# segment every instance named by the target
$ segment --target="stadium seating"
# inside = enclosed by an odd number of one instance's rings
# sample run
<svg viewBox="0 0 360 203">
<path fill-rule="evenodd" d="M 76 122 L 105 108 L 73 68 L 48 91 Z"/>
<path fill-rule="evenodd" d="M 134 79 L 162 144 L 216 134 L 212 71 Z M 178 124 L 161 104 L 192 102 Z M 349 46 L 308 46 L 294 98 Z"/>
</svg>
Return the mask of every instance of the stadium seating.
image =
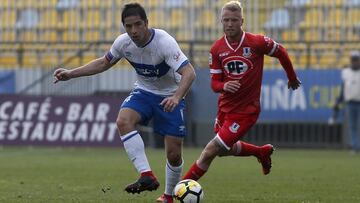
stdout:
<svg viewBox="0 0 360 203">
<path fill-rule="evenodd" d="M 0 41 L 5 42 L 15 42 L 16 38 L 16 33 L 14 31 L 10 30 L 5 30 L 7 31 L 2 31 L 0 34 Z"/>
<path fill-rule="evenodd" d="M 70 29 L 74 29 L 79 25 L 80 21 L 80 17 L 79 13 L 75 10 L 66 10 L 62 12 L 62 17 L 59 23 L 60 23 L 59 27 L 66 30 Z M 91 19 L 92 16 L 87 16 L 89 21 L 97 22 L 98 19 Z"/>
<path fill-rule="evenodd" d="M 99 41 L 101 37 L 100 34 L 101 36 L 100 30 L 89 30 L 83 33 L 84 36 L 82 38 L 85 40 L 83 41 L 90 42 L 95 42 Z"/>
<path fill-rule="evenodd" d="M 24 1 L 0 0 L 0 39 L 1 44 L 0 67 L 27 65 L 27 67 L 49 67 L 51 63 L 59 63 L 66 57 L 70 57 L 78 47 L 72 45 L 78 43 L 85 44 L 101 42 L 107 47 L 96 50 L 96 54 L 88 52 L 70 65 L 80 64 L 84 60 L 99 56 L 106 52 L 119 33 L 124 31 L 121 25 L 121 8 L 126 3 L 133 2 L 129 0 L 30 0 Z M 335 58 L 342 66 L 347 64 L 346 57 L 350 50 L 359 48 L 359 46 L 349 47 L 349 44 L 353 46 L 360 40 L 360 0 L 278 0 L 260 4 L 256 1 L 243 1 L 245 20 L 244 28 L 248 31 L 266 34 L 280 42 L 293 42 L 286 45 L 294 64 L 298 67 L 307 68 L 311 67 L 322 68 L 332 66 Z M 222 28 L 219 22 L 220 9 L 227 0 L 212 1 L 207 0 L 182 1 L 178 0 L 142 0 L 137 2 L 143 4 L 147 11 L 150 27 L 165 29 L 178 40 L 191 42 L 184 48 L 184 52 L 190 53 L 195 65 L 201 67 L 207 67 L 207 53 L 212 41 L 222 36 Z M 32 44 L 31 49 L 36 49 L 36 53 L 23 53 L 27 58 L 23 60 L 19 57 L 18 46 L 7 46 L 13 44 Z M 278 63 L 272 59 L 265 59 L 266 68 L 280 67 Z M 320 51 L 313 44 L 323 45 L 325 51 Z M 195 41 L 207 41 L 209 45 L 191 43 Z M 41 47 L 45 44 L 55 50 L 49 50 Z M 330 44 L 343 44 L 333 49 Z M 127 65 L 125 61 L 120 65 Z"/>
<path fill-rule="evenodd" d="M 300 24 L 300 27 L 305 28 L 320 27 L 324 26 L 322 24 L 324 20 L 324 18 L 322 10 L 316 9 L 317 8 L 312 8 L 306 12 L 304 18 L 304 22 L 303 20 Z"/>
<path fill-rule="evenodd" d="M 43 52 L 40 57 L 40 66 L 43 68 L 53 68 L 58 65 L 60 64 L 59 58 L 59 54 L 53 51 L 49 51 L 47 52 Z"/>
<path fill-rule="evenodd" d="M 80 27 L 83 28 L 94 28 L 98 29 L 101 21 L 101 16 L 99 11 L 97 10 L 86 10 L 88 11 L 84 12 L 84 16 L 81 23 Z"/>
<path fill-rule="evenodd" d="M 358 8 L 349 8 L 349 10 L 347 12 L 345 23 L 346 26 L 350 27 L 355 25 L 359 23 L 360 21 L 360 4 Z"/>
<path fill-rule="evenodd" d="M 299 39 L 299 31 L 297 30 L 284 30 L 286 31 L 282 32 L 282 37 L 280 38 L 284 41 L 298 41 Z"/>
<path fill-rule="evenodd" d="M 67 42 L 77 42 L 81 39 L 80 37 L 80 33 L 78 31 L 74 30 L 66 30 L 68 31 L 64 31 L 62 37 L 62 41 Z"/>
<path fill-rule="evenodd" d="M 285 9 L 276 9 L 276 10 L 272 12 L 270 19 L 270 20 L 265 23 L 264 27 L 267 29 L 273 29 L 271 28 L 280 29 L 289 28 L 290 24 L 290 19 L 289 12 Z"/>
<path fill-rule="evenodd" d="M 171 10 L 170 19 L 170 29 L 185 29 L 185 23 L 187 23 L 187 20 L 186 16 L 187 16 L 184 9 L 179 8 L 175 8 Z"/>
<path fill-rule="evenodd" d="M 149 21 L 149 25 L 150 27 L 159 28 L 163 28 L 165 27 L 165 23 L 166 19 L 164 11 L 160 9 L 152 9 L 148 14 Z"/>
<path fill-rule="evenodd" d="M 42 11 L 40 15 L 41 17 L 39 22 L 37 26 L 41 29 L 43 30 L 47 30 L 56 28 L 58 21 L 58 16 L 56 10 L 52 9 L 47 9 L 43 11 Z"/>
<path fill-rule="evenodd" d="M 0 53 L 0 63 L 3 68 L 17 68 L 18 66 L 17 60 L 17 56 L 16 52 L 10 51 L 6 52 L 2 51 L 4 52 Z"/>
<path fill-rule="evenodd" d="M 215 12 L 209 9 L 205 9 L 199 13 L 201 14 L 199 15 L 195 24 L 195 26 L 199 28 L 199 27 L 208 28 L 213 28 L 217 23 L 216 24 L 216 19 Z"/>
<path fill-rule="evenodd" d="M 59 41 L 58 33 L 56 31 L 50 30 L 46 30 L 48 31 L 44 31 L 40 33 L 40 37 L 39 38 L 44 41 L 47 42 L 51 42 L 55 43 L 55 42 Z"/>
</svg>

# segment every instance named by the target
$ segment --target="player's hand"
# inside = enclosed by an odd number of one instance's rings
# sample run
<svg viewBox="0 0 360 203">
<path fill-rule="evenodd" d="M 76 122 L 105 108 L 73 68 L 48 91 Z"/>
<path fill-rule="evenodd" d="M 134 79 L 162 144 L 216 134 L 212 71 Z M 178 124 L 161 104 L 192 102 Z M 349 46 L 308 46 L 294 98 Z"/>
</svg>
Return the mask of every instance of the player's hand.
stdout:
<svg viewBox="0 0 360 203">
<path fill-rule="evenodd" d="M 71 71 L 63 68 L 58 68 L 60 69 L 56 69 L 53 75 L 54 76 L 54 80 L 53 83 L 57 83 L 59 81 L 65 81 L 71 79 L 70 72 Z"/>
<path fill-rule="evenodd" d="M 228 92 L 233 93 L 237 92 L 241 85 L 239 82 L 240 81 L 229 81 L 225 83 L 223 89 L 224 91 Z"/>
<path fill-rule="evenodd" d="M 169 96 L 171 97 L 168 97 L 164 99 L 163 100 L 160 104 L 161 105 L 164 107 L 164 111 L 167 112 L 172 112 L 176 107 L 179 103 L 180 99 L 174 96 Z"/>
<path fill-rule="evenodd" d="M 288 81 L 288 89 L 292 88 L 290 89 L 294 90 L 297 89 L 301 84 L 301 82 L 297 77 L 296 80 L 290 81 Z"/>
</svg>

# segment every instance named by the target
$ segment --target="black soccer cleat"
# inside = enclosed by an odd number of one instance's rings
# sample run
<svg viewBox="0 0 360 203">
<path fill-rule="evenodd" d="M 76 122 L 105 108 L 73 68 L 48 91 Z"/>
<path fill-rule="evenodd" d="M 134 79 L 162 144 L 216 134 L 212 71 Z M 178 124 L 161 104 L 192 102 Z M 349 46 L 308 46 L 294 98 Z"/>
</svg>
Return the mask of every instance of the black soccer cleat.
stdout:
<svg viewBox="0 0 360 203">
<path fill-rule="evenodd" d="M 144 191 L 152 191 L 158 189 L 158 188 L 160 185 L 156 178 L 155 177 L 147 176 L 142 176 L 135 182 L 126 186 L 125 191 L 133 194 L 138 193 L 138 194 Z"/>
</svg>

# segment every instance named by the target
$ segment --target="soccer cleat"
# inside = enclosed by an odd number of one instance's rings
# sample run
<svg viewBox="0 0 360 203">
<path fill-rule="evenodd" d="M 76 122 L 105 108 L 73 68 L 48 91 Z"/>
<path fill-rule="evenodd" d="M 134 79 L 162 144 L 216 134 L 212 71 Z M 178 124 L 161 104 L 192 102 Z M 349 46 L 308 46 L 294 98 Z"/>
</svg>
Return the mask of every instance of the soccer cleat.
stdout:
<svg viewBox="0 0 360 203">
<path fill-rule="evenodd" d="M 164 194 L 163 194 L 155 200 L 157 201 L 155 202 L 169 203 L 173 203 L 173 199 L 172 196 Z"/>
<path fill-rule="evenodd" d="M 271 160 L 271 156 L 274 150 L 275 150 L 273 146 L 274 145 L 268 144 L 264 145 L 263 145 L 260 150 L 260 155 L 256 158 L 258 158 L 259 163 L 261 163 L 263 171 L 263 174 L 266 175 L 270 173 L 270 170 L 272 166 Z"/>
<path fill-rule="evenodd" d="M 144 191 L 151 191 L 156 190 L 159 186 L 160 185 L 156 178 L 151 176 L 142 176 L 135 182 L 126 186 L 125 191 L 129 193 L 135 194 L 136 193 L 140 193 Z"/>
</svg>

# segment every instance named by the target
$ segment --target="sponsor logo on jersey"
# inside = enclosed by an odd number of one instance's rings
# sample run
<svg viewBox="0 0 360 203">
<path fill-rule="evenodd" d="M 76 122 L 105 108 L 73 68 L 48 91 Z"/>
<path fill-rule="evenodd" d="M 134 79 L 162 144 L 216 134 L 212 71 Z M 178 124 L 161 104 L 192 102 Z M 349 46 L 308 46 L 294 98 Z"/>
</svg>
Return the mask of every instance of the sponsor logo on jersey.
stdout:
<svg viewBox="0 0 360 203">
<path fill-rule="evenodd" d="M 252 55 L 251 52 L 251 48 L 249 47 L 244 47 L 243 50 L 243 56 L 247 58 L 248 58 Z"/>
<path fill-rule="evenodd" d="M 253 65 L 251 61 L 248 59 L 242 56 L 232 56 L 225 58 L 222 62 L 223 70 L 224 68 L 224 73 L 229 77 L 233 79 L 239 79 L 243 77 L 249 70 L 253 69 Z"/>
<path fill-rule="evenodd" d="M 146 75 L 153 75 L 158 76 L 160 72 L 160 70 L 158 69 L 137 69 L 137 70 L 140 74 L 145 76 Z"/>
<path fill-rule="evenodd" d="M 266 43 L 270 43 L 271 41 L 271 39 L 269 37 L 265 36 L 264 35 L 264 39 Z"/>
<path fill-rule="evenodd" d="M 131 52 L 126 51 L 125 53 L 125 57 L 130 58 L 132 56 Z"/>
<path fill-rule="evenodd" d="M 212 65 L 212 54 L 210 52 L 209 55 L 208 61 L 209 65 Z"/>
<path fill-rule="evenodd" d="M 265 36 L 264 37 L 265 43 L 267 47 L 270 47 L 272 45 L 272 41 L 269 37 Z"/>
<path fill-rule="evenodd" d="M 180 57 L 180 52 L 178 51 L 177 53 L 173 55 L 173 59 L 176 61 L 179 61 Z"/>
<path fill-rule="evenodd" d="M 231 53 L 228 51 L 224 52 L 223 52 L 219 54 L 219 57 L 223 57 L 229 55 Z"/>
<path fill-rule="evenodd" d="M 240 125 L 239 124 L 234 122 L 229 128 L 229 130 L 233 133 L 237 133 L 239 128 L 240 128 Z"/>
</svg>

